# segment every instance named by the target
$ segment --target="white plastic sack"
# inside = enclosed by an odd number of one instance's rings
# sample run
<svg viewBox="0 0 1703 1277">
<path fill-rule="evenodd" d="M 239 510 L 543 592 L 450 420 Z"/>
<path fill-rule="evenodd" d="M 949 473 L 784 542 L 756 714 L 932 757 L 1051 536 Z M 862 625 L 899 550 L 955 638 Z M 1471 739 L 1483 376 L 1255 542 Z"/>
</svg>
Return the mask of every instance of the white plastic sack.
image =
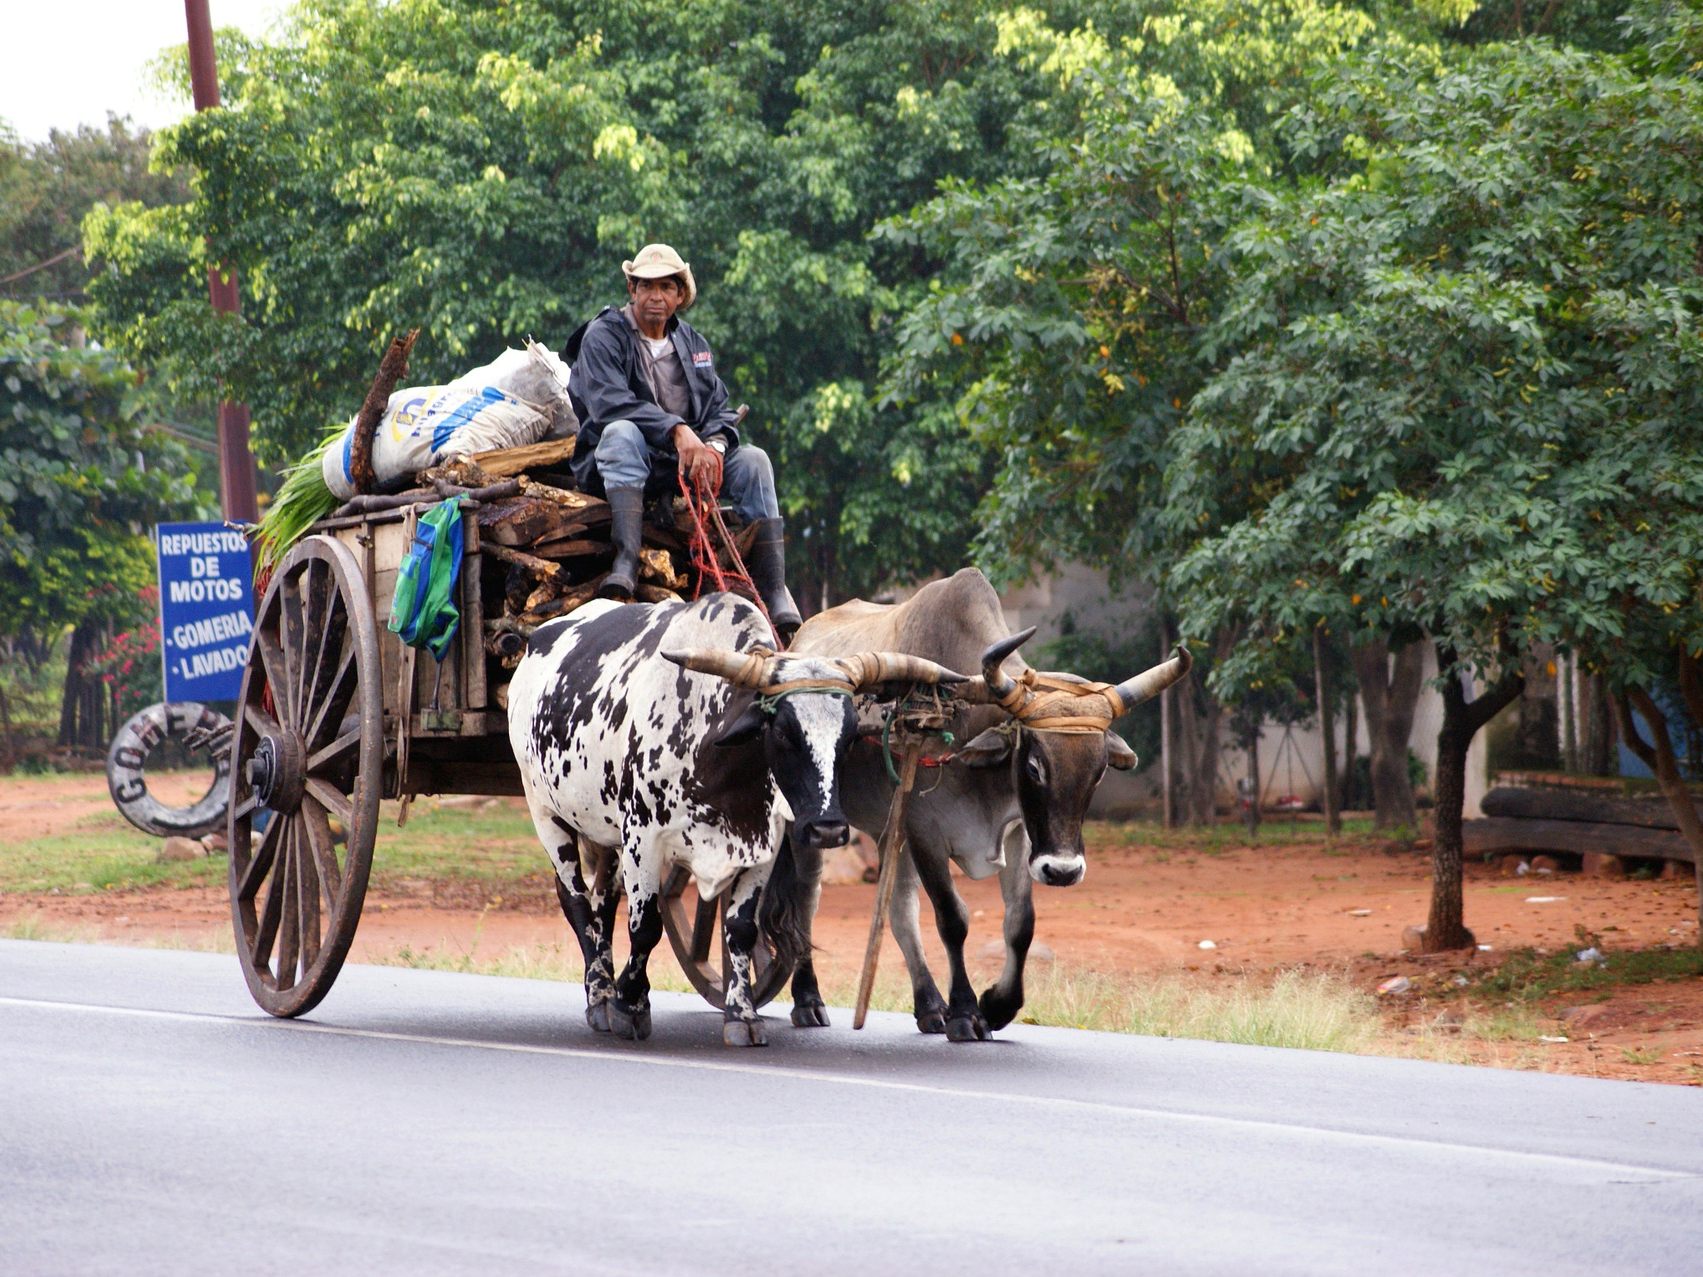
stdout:
<svg viewBox="0 0 1703 1277">
<path fill-rule="evenodd" d="M 403 388 L 392 394 L 374 436 L 372 463 L 381 487 L 454 457 L 487 450 L 521 446 L 571 433 L 578 427 L 567 394 L 568 371 L 559 358 L 539 344 L 529 341 L 525 349 L 506 351 L 490 364 L 469 371 L 447 385 Z M 351 466 L 354 418 L 339 440 L 325 449 L 321 473 L 329 490 L 341 500 L 355 495 Z"/>
</svg>

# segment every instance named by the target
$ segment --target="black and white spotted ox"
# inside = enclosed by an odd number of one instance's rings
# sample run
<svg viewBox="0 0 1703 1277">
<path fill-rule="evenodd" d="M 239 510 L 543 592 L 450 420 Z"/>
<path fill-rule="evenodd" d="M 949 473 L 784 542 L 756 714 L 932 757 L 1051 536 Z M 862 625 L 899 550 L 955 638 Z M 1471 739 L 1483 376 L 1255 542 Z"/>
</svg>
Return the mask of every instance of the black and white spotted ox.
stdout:
<svg viewBox="0 0 1703 1277">
<path fill-rule="evenodd" d="M 733 595 L 716 594 L 696 602 L 653 605 L 597 602 L 536 630 L 509 686 L 509 732 L 535 827 L 555 865 L 564 909 L 585 953 L 587 1020 L 594 1029 L 641 1040 L 651 1032 L 646 963 L 662 932 L 661 889 L 673 865 L 686 866 L 705 900 L 727 890 L 724 941 L 728 962 L 724 1039 L 731 1045 L 764 1045 L 764 1032 L 751 998 L 751 963 L 760 894 L 789 820 L 801 848 L 841 846 L 850 834 L 837 789 L 836 770 L 855 731 L 854 693 L 900 694 L 913 684 L 965 680 L 928 661 L 872 652 L 832 658 L 777 656 L 761 646 L 770 630 L 757 608 Z M 615 977 L 610 935 L 618 896 L 606 872 L 612 852 L 629 904 L 630 959 Z M 772 937 L 788 959 L 793 956 L 784 933 Z"/>
<path fill-rule="evenodd" d="M 1133 768 L 1137 757 L 1109 727 L 1124 713 L 1183 677 L 1191 667 L 1187 652 L 1118 685 L 1091 684 L 1071 674 L 1034 672 L 1012 653 L 1034 630 L 1010 637 L 997 596 L 981 572 L 967 568 L 894 606 L 855 601 L 814 616 L 793 638 L 792 653 L 825 656 L 872 647 L 912 654 L 955 668 L 982 667 L 984 677 L 956 690 L 959 707 L 951 729 L 962 745 L 940 769 L 921 772 L 905 818 L 909 856 L 901 859 L 890 921 L 911 975 L 918 1027 L 959 1041 L 983 1039 L 1012 1020 L 1023 1003 L 1023 968 L 1035 925 L 1031 885 L 1071 886 L 1086 873 L 1081 823 L 1106 767 Z M 964 964 L 968 911 L 949 879 L 951 861 L 973 880 L 1001 874 L 1006 960 L 1000 980 L 977 1000 Z M 888 813 L 894 786 L 879 744 L 865 737 L 850 750 L 841 772 L 845 810 L 854 826 L 878 837 Z M 764 910 L 764 923 L 807 931 L 819 897 L 819 859 L 803 853 L 791 899 L 782 899 L 778 889 Z M 930 897 L 952 970 L 945 1002 L 926 965 L 918 926 L 918 877 Z M 793 984 L 795 1025 L 827 1024 L 807 945 Z"/>
</svg>

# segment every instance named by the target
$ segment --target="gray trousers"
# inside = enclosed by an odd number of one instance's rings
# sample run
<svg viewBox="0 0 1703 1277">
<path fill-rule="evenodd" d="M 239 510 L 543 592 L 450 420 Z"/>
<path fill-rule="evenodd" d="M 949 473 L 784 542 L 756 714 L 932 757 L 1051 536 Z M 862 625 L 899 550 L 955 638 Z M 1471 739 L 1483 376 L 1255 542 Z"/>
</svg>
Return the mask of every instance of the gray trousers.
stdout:
<svg viewBox="0 0 1703 1277">
<path fill-rule="evenodd" d="M 725 457 L 721 496 L 733 505 L 736 516 L 746 523 L 762 518 L 778 518 L 779 514 L 771 463 L 765 451 L 755 446 L 742 444 Z M 643 488 L 651 474 L 654 455 L 639 428 L 630 421 L 623 419 L 609 423 L 604 429 L 595 448 L 595 468 L 605 488 Z"/>
</svg>

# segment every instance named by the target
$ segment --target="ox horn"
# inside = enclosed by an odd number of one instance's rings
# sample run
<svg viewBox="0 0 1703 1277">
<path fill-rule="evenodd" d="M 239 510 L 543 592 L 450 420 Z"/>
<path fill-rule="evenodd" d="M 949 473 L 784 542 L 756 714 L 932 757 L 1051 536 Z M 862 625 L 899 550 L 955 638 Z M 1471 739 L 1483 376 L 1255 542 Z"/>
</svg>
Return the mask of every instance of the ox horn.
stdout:
<svg viewBox="0 0 1703 1277">
<path fill-rule="evenodd" d="M 1178 643 L 1172 658 L 1116 686 L 1115 692 L 1126 712 L 1168 688 L 1184 677 L 1192 667 L 1192 658 L 1185 644 Z"/>
<path fill-rule="evenodd" d="M 908 654 L 888 651 L 862 653 L 839 659 L 836 663 L 845 671 L 856 689 L 861 692 L 883 683 L 957 684 L 968 681 L 966 677 L 927 659 Z"/>
<path fill-rule="evenodd" d="M 747 653 L 743 654 L 723 649 L 692 649 L 665 651 L 661 653 L 664 658 L 684 668 L 721 677 L 739 687 L 760 691 L 767 681 L 767 673 L 772 654 Z"/>
<path fill-rule="evenodd" d="M 1037 627 L 1031 627 L 994 643 L 985 649 L 981 657 L 982 677 L 971 681 L 971 686 L 958 693 L 964 700 L 979 703 L 997 703 L 1012 695 L 1016 689 L 1016 683 L 1004 674 L 1001 667 L 1006 659 L 1036 633 Z"/>
</svg>

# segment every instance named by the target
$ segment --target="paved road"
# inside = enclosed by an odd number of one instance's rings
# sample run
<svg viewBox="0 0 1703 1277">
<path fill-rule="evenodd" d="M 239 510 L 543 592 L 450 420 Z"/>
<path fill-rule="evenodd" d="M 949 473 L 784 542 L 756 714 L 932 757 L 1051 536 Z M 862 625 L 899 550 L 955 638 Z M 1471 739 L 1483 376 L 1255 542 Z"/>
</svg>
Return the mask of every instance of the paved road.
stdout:
<svg viewBox="0 0 1703 1277">
<path fill-rule="evenodd" d="M 659 996 L 654 1039 L 639 1046 L 595 1039 L 583 1025 L 578 990 L 546 983 L 352 966 L 311 1020 L 284 1024 L 257 1012 L 230 956 L 0 941 L 0 1273 L 240 1273 L 1228 1273 L 1698 1273 L 1703 1232 L 1703 1091 L 1322 1054 L 1015 1027 L 991 1045 L 957 1046 L 915 1034 L 906 1017 L 873 1015 L 869 1029 L 801 1032 L 777 1022 L 766 1052 L 722 1048 L 717 1015 L 689 996 Z"/>
</svg>

